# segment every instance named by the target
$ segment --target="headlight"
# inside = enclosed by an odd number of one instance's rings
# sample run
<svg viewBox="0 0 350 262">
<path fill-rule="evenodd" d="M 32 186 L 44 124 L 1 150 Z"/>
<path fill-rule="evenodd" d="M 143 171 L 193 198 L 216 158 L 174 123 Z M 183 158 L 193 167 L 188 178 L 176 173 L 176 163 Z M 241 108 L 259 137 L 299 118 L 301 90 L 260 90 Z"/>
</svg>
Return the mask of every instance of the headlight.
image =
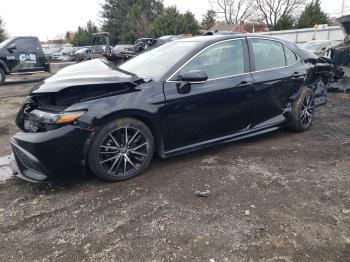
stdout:
<svg viewBox="0 0 350 262">
<path fill-rule="evenodd" d="M 55 113 L 47 112 L 39 110 L 34 110 L 29 113 L 29 119 L 45 124 L 68 124 L 73 122 L 83 115 L 86 112 L 84 111 L 65 112 L 59 113 Z"/>
</svg>

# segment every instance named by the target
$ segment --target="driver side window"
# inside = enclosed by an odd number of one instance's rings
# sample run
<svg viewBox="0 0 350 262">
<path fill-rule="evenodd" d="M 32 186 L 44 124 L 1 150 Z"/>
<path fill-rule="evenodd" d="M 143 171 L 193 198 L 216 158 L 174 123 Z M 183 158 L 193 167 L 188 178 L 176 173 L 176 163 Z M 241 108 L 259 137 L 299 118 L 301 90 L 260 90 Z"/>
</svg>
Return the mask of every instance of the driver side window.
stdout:
<svg viewBox="0 0 350 262">
<path fill-rule="evenodd" d="M 183 75 L 193 70 L 200 70 L 205 71 L 208 77 L 208 80 L 213 79 L 227 77 L 236 75 L 244 73 L 244 57 L 243 44 L 242 40 L 233 40 L 216 44 L 208 48 L 193 59 L 180 70 L 179 74 Z"/>
</svg>

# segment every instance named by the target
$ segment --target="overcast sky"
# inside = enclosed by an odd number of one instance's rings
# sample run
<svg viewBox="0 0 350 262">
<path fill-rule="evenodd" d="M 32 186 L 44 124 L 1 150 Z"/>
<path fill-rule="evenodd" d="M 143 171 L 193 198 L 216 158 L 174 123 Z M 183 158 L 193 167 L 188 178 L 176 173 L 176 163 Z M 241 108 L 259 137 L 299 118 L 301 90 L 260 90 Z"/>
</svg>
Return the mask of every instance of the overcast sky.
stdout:
<svg viewBox="0 0 350 262">
<path fill-rule="evenodd" d="M 5 28 L 10 36 L 27 35 L 39 36 L 41 40 L 51 39 L 59 35 L 64 35 L 66 31 L 74 31 L 80 25 L 85 25 L 89 19 L 97 23 L 100 21 L 98 16 L 102 0 L 17 0 L 0 0 L 0 15 L 3 19 L 5 23 Z M 208 0 L 164 0 L 165 6 L 175 5 L 183 12 L 189 10 L 195 14 L 197 19 L 201 20 L 202 16 L 211 6 Z M 322 8 L 328 13 L 335 14 L 340 12 L 342 0 L 322 0 Z M 350 0 L 344 1 L 349 5 Z"/>
</svg>

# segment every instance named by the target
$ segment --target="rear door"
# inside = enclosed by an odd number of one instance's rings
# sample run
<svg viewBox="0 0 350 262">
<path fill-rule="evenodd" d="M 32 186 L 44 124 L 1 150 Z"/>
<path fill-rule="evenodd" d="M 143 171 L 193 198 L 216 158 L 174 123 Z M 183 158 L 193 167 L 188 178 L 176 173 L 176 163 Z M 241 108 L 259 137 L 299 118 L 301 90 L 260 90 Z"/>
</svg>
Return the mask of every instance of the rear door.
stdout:
<svg viewBox="0 0 350 262">
<path fill-rule="evenodd" d="M 246 39 L 234 39 L 213 44 L 200 52 L 189 61 L 172 76 L 164 85 L 164 91 L 167 103 L 167 110 L 169 133 L 168 143 L 166 150 L 187 146 L 222 137 L 237 132 L 245 130 L 251 124 L 252 108 L 253 81 L 249 72 L 248 63 L 248 53 Z M 178 86 L 183 83 L 176 80 L 179 75 L 185 74 L 192 70 L 204 70 L 208 76 L 208 81 L 191 84 L 191 89 L 188 93 L 184 94 L 178 92 Z"/>
<path fill-rule="evenodd" d="M 33 39 L 34 43 L 33 48 L 30 54 L 34 54 L 36 58 L 36 62 L 34 67 L 35 71 L 40 71 L 45 70 L 46 66 L 46 60 L 44 52 L 41 45 L 39 41 L 39 39 L 35 38 Z"/>
<path fill-rule="evenodd" d="M 257 128 L 270 126 L 285 121 L 289 116 L 289 110 L 291 98 L 297 91 L 300 87 L 303 81 L 302 79 L 303 75 L 297 70 L 293 71 L 293 66 L 288 66 L 286 57 L 284 44 L 276 40 L 256 37 L 250 37 L 248 40 L 250 51 L 252 70 L 252 76 L 254 80 L 254 112 L 253 127 Z M 295 54 L 294 56 L 294 64 L 297 62 Z M 291 54 L 287 51 L 290 57 L 293 53 Z"/>
</svg>

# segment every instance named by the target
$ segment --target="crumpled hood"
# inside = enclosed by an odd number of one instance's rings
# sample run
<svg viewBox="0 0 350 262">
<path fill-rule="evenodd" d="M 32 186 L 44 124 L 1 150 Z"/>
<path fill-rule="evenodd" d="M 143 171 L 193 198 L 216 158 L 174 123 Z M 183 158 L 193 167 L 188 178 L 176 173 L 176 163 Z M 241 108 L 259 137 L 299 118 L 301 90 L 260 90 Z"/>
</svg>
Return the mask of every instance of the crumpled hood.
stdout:
<svg viewBox="0 0 350 262">
<path fill-rule="evenodd" d="M 41 83 L 32 90 L 32 94 L 58 92 L 66 88 L 75 86 L 79 87 L 87 85 L 122 83 L 133 82 L 142 80 L 143 78 L 138 77 L 127 72 L 125 72 L 115 67 L 105 59 L 95 59 L 69 66 L 64 68 L 54 75 L 50 77 Z"/>
</svg>

